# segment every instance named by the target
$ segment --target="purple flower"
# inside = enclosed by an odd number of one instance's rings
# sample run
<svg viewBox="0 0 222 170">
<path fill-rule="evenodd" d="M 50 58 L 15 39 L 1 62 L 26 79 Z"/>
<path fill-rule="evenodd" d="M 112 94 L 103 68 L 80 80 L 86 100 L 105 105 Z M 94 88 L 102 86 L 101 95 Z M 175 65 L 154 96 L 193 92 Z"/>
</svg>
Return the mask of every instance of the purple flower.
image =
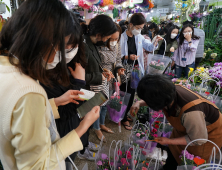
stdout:
<svg viewBox="0 0 222 170">
<path fill-rule="evenodd" d="M 101 154 L 101 158 L 104 160 L 108 158 L 106 154 Z"/>
<path fill-rule="evenodd" d="M 194 157 L 200 159 L 202 158 L 198 156 L 197 156 Z"/>
</svg>

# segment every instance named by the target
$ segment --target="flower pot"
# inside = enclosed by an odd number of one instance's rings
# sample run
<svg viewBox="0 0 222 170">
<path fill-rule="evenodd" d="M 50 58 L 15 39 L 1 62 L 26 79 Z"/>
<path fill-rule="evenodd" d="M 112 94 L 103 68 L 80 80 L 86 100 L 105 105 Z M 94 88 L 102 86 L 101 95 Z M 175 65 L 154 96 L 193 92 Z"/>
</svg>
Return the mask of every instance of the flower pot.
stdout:
<svg viewBox="0 0 222 170">
<path fill-rule="evenodd" d="M 2 14 L 6 12 L 6 4 L 0 4 L 0 14 Z"/>
<path fill-rule="evenodd" d="M 127 107 L 128 106 L 124 105 L 122 106 L 120 111 L 118 111 L 113 108 L 112 108 L 108 105 L 107 104 L 107 109 L 109 113 L 109 117 L 113 122 L 118 123 L 122 120 L 123 117 Z"/>
</svg>

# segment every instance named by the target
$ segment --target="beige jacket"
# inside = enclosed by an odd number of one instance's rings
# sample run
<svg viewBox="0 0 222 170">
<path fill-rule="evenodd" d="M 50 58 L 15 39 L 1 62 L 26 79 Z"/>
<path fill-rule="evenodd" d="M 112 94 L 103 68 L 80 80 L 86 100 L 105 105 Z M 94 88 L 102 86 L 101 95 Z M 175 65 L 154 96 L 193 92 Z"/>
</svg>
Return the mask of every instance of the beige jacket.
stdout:
<svg viewBox="0 0 222 170">
<path fill-rule="evenodd" d="M 53 118 L 50 113 L 52 111 L 57 112 L 53 101 L 51 101 L 52 109 L 48 101 L 47 95 L 44 90 L 36 81 L 25 75 L 20 73 L 18 69 L 11 65 L 8 60 L 8 57 L 0 56 L 0 123 L 0 159 L 5 170 L 37 170 L 50 169 L 48 170 L 58 169 L 58 161 L 61 162 L 69 155 L 83 148 L 81 141 L 77 134 L 74 130 L 61 139 L 56 135 L 52 134 L 49 129 Z"/>
</svg>

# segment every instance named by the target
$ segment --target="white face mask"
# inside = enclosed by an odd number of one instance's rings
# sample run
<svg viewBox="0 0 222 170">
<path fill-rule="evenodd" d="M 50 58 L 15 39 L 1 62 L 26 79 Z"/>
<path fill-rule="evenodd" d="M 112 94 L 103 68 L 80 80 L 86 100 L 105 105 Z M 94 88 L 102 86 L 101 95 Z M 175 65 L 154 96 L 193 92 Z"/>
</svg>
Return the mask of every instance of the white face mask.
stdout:
<svg viewBox="0 0 222 170">
<path fill-rule="evenodd" d="M 137 35 L 141 34 L 141 29 L 138 30 L 134 28 L 132 31 L 132 34 L 136 36 Z"/>
<path fill-rule="evenodd" d="M 66 59 L 66 63 L 69 63 L 76 55 L 78 51 L 78 46 L 71 51 L 69 50 L 71 49 L 65 49 Z M 70 51 L 70 52 L 69 53 L 69 51 Z"/>
<path fill-rule="evenodd" d="M 187 32 L 182 34 L 184 35 L 184 36 L 188 34 L 192 35 L 192 32 Z"/>
<path fill-rule="evenodd" d="M 58 63 L 61 62 L 61 58 L 59 54 L 61 52 L 57 51 L 54 58 L 53 62 L 49 63 L 47 63 L 46 69 L 49 70 L 55 68 Z"/>
<path fill-rule="evenodd" d="M 118 41 L 110 41 L 110 45 L 112 46 L 116 46 L 117 42 Z"/>
<path fill-rule="evenodd" d="M 171 39 L 173 39 L 177 37 L 177 34 L 172 33 L 171 35 Z"/>
</svg>

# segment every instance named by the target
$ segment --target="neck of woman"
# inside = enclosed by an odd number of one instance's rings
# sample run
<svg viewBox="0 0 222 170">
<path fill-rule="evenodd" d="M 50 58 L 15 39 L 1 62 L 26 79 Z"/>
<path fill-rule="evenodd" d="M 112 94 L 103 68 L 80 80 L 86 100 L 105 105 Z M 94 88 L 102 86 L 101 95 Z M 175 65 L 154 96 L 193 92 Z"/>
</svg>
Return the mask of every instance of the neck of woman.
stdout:
<svg viewBox="0 0 222 170">
<path fill-rule="evenodd" d="M 126 32 L 126 33 L 129 37 L 133 37 L 133 36 L 132 32 L 127 29 Z"/>
</svg>

